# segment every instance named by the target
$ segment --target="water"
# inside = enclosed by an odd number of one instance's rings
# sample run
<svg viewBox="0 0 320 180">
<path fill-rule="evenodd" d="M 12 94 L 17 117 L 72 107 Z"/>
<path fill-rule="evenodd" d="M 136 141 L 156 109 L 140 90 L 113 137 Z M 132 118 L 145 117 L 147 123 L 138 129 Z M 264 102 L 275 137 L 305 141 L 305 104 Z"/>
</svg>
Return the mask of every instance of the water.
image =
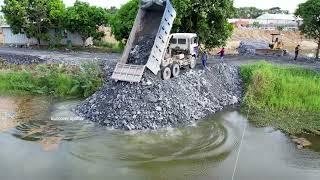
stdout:
<svg viewBox="0 0 320 180">
<path fill-rule="evenodd" d="M 245 116 L 235 109 L 219 113 L 209 119 L 178 128 L 171 128 L 154 131 L 134 132 L 126 132 L 114 130 L 99 126 L 78 117 L 70 111 L 79 101 L 55 102 L 47 98 L 39 97 L 26 97 L 22 98 L 8 97 L 0 97 L 0 180 L 49 180 L 66 179 L 70 180 L 105 179 L 198 179 L 202 180 L 223 179 L 230 180 L 233 172 L 243 129 L 247 126 L 234 179 L 242 180 L 255 179 L 263 180 L 278 179 L 302 180 L 301 179 L 315 180 L 320 178 L 320 156 L 319 137 L 309 137 L 315 145 L 312 149 L 299 150 L 286 135 L 271 128 L 256 128 L 249 125 Z"/>
</svg>

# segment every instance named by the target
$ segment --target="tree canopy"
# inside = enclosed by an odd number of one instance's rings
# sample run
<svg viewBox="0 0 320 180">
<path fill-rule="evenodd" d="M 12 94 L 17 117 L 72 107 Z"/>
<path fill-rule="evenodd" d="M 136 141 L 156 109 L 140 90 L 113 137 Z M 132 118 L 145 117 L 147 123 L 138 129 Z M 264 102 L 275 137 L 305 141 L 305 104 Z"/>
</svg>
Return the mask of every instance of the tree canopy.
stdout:
<svg viewBox="0 0 320 180">
<path fill-rule="evenodd" d="M 171 0 L 177 12 L 177 16 L 174 22 L 174 26 L 171 32 L 190 33 L 197 33 L 199 36 L 202 44 L 203 44 L 208 48 L 210 48 L 224 45 L 227 39 L 231 35 L 233 26 L 226 21 L 232 15 L 234 11 L 233 4 L 233 0 Z M 112 32 L 115 37 L 118 41 L 122 41 L 128 38 L 136 16 L 139 4 L 139 0 L 131 0 L 121 7 L 113 17 L 111 21 Z"/>
<path fill-rule="evenodd" d="M 315 39 L 318 44 L 318 46 L 316 54 L 316 59 L 319 59 L 320 43 L 320 0 L 309 0 L 304 3 L 300 4 L 298 8 L 295 13 L 296 16 L 302 18 L 304 22 L 300 25 L 300 29 L 302 33 L 306 35 L 307 37 Z"/>
<path fill-rule="evenodd" d="M 57 20 L 61 18 L 60 15 L 63 14 L 65 8 L 62 0 L 4 0 L 4 4 L 2 7 L 2 11 L 8 24 L 11 26 L 13 33 L 25 33 L 29 37 L 33 37 L 37 39 L 40 45 L 40 40 L 49 40 L 48 32 L 50 28 L 55 28 L 59 24 Z"/>
<path fill-rule="evenodd" d="M 104 36 L 104 33 L 99 31 L 99 27 L 108 23 L 109 13 L 105 9 L 94 6 L 90 6 L 89 3 L 83 2 L 77 0 L 74 5 L 74 6 L 67 8 L 67 10 L 64 18 L 65 20 L 64 24 L 66 29 L 72 32 L 78 32 L 81 36 L 81 37 L 84 42 L 87 38 L 92 37 L 95 39 L 99 39 Z"/>
<path fill-rule="evenodd" d="M 254 7 L 242 7 L 238 8 L 235 8 L 235 12 L 233 16 L 233 18 L 250 18 L 254 19 L 262 15 L 263 14 L 267 13 L 274 14 L 289 14 L 289 11 L 287 10 L 283 10 L 279 7 L 275 7 L 268 9 L 261 9 Z"/>
<path fill-rule="evenodd" d="M 120 43 L 124 43 L 123 41 L 129 38 L 130 33 L 133 26 L 134 21 L 138 11 L 139 4 L 139 0 L 130 0 L 129 2 L 125 4 L 118 10 L 116 12 L 111 18 L 110 23 L 112 31 L 112 33 L 116 40 L 120 42 Z"/>
</svg>

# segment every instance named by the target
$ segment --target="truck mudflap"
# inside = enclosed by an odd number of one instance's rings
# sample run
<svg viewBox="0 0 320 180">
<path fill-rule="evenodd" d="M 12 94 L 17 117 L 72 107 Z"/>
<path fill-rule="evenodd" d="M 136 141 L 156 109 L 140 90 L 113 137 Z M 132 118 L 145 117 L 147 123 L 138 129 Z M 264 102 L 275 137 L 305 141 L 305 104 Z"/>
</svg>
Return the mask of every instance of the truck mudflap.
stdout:
<svg viewBox="0 0 320 180">
<path fill-rule="evenodd" d="M 117 63 L 116 67 L 113 73 L 111 78 L 117 81 L 137 82 L 140 82 L 145 69 L 145 66 L 143 65 L 137 65 L 129 64 Z"/>
</svg>

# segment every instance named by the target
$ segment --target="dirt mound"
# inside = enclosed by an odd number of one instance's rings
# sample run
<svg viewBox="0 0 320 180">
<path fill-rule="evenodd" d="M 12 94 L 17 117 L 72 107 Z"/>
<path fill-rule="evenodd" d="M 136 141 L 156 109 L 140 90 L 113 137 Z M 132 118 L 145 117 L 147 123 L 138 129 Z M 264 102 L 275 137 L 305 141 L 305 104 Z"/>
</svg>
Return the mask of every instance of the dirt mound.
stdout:
<svg viewBox="0 0 320 180">
<path fill-rule="evenodd" d="M 234 104 L 239 102 L 242 93 L 241 82 L 238 72 L 238 69 L 232 66 L 224 64 L 216 64 L 206 70 L 193 70 L 185 73 L 176 78 L 166 81 L 162 81 L 149 72 L 145 73 L 142 82 L 138 84 L 133 84 L 122 82 L 117 83 L 112 81 L 107 82 L 103 88 L 92 96 L 83 102 L 76 108 L 76 112 L 82 116 L 103 125 L 118 129 L 132 130 L 153 129 L 161 128 L 170 126 L 175 127 L 182 123 L 186 123 L 204 118 L 204 117 L 222 109 L 223 107 Z"/>
<path fill-rule="evenodd" d="M 35 64 L 37 64 L 46 61 L 38 57 L 34 56 L 26 55 L 22 55 L 7 53 L 0 53 L 0 63 L 1 61 L 8 64 L 26 65 Z"/>
<path fill-rule="evenodd" d="M 268 42 L 261 40 L 260 41 L 256 40 L 257 41 L 241 41 L 239 46 L 237 50 L 240 55 L 255 55 L 255 50 L 258 49 L 269 49 L 269 45 Z"/>
</svg>

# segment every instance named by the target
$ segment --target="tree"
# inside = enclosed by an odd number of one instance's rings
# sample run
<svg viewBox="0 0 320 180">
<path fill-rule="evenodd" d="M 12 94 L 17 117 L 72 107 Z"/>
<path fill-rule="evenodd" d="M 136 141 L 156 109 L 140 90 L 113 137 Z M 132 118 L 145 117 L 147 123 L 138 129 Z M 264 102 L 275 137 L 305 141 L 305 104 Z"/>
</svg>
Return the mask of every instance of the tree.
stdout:
<svg viewBox="0 0 320 180">
<path fill-rule="evenodd" d="M 130 1 L 122 6 L 113 16 L 110 21 L 111 29 L 112 29 L 112 33 L 116 40 L 120 42 L 121 46 L 122 45 L 126 43 L 125 41 L 129 38 L 129 36 L 138 11 L 139 4 L 139 0 L 130 0 Z"/>
<path fill-rule="evenodd" d="M 295 13 L 296 16 L 303 19 L 303 23 L 299 27 L 302 33 L 306 35 L 307 37 L 315 39 L 318 45 L 316 53 L 316 59 L 319 59 L 320 43 L 320 0 L 309 0 L 299 5 L 298 8 Z"/>
<path fill-rule="evenodd" d="M 268 13 L 273 14 L 289 14 L 289 11 L 287 10 L 283 10 L 279 7 L 272 7 L 274 8 L 269 8 L 271 9 L 267 10 Z"/>
<path fill-rule="evenodd" d="M 118 11 L 117 7 L 113 6 L 112 6 L 108 9 L 107 9 L 110 14 L 114 14 Z"/>
<path fill-rule="evenodd" d="M 56 27 L 57 21 L 62 18 L 59 14 L 63 14 L 65 8 L 62 0 L 4 0 L 4 4 L 2 7 L 2 11 L 8 24 L 10 25 L 14 34 L 22 33 L 26 33 L 27 37 L 33 37 L 37 39 L 39 45 L 42 39 L 47 41 L 51 39 L 48 33 L 50 28 Z"/>
<path fill-rule="evenodd" d="M 104 36 L 104 32 L 99 32 L 99 27 L 108 23 L 109 15 L 107 11 L 105 9 L 94 6 L 90 6 L 89 3 L 83 2 L 77 0 L 74 5 L 74 6 L 67 8 L 67 10 L 64 18 L 65 20 L 65 28 L 70 31 L 79 33 L 83 41 L 83 45 L 85 45 L 85 41 L 90 37 L 91 37 L 95 40 L 99 40 L 100 38 Z"/>
<path fill-rule="evenodd" d="M 289 11 L 287 10 L 282 10 L 282 9 L 278 7 L 274 7 L 269 9 L 259 9 L 255 7 L 239 7 L 241 8 L 236 8 L 235 11 L 233 18 L 249 18 L 254 19 L 262 15 L 263 14 L 267 13 L 274 14 L 289 14 Z"/>
<path fill-rule="evenodd" d="M 228 23 L 228 19 L 234 14 L 233 0 L 172 0 L 177 12 L 177 16 L 173 28 L 173 32 L 186 33 L 190 32 L 192 33 L 196 33 L 199 35 L 201 43 L 205 45 L 206 48 L 211 48 L 225 45 L 227 39 L 232 35 L 233 27 L 232 25 Z"/>
<path fill-rule="evenodd" d="M 261 26 L 261 24 L 257 21 L 256 21 L 252 23 L 252 26 L 255 28 L 260 28 Z"/>
<path fill-rule="evenodd" d="M 233 4 L 233 0 L 171 0 L 177 12 L 177 16 L 174 22 L 172 32 L 189 33 L 197 33 L 199 36 L 202 44 L 204 44 L 206 48 L 210 48 L 224 45 L 228 37 L 230 37 L 233 29 L 233 26 L 226 21 L 231 16 L 234 11 Z M 129 36 L 138 8 L 139 4 L 139 0 L 130 0 L 129 2 L 121 7 L 112 19 L 111 24 L 113 34 L 117 40 L 121 41 L 126 40 Z"/>
<path fill-rule="evenodd" d="M 235 11 L 234 16 L 232 17 L 237 18 L 245 18 L 245 19 L 249 18 L 254 19 L 258 17 L 263 14 L 263 10 L 261 9 L 259 9 L 255 7 L 239 7 L 241 8 L 236 8 Z"/>
<path fill-rule="evenodd" d="M 285 26 L 281 25 L 279 25 L 275 28 L 279 31 L 279 33 L 284 30 Z"/>
</svg>

